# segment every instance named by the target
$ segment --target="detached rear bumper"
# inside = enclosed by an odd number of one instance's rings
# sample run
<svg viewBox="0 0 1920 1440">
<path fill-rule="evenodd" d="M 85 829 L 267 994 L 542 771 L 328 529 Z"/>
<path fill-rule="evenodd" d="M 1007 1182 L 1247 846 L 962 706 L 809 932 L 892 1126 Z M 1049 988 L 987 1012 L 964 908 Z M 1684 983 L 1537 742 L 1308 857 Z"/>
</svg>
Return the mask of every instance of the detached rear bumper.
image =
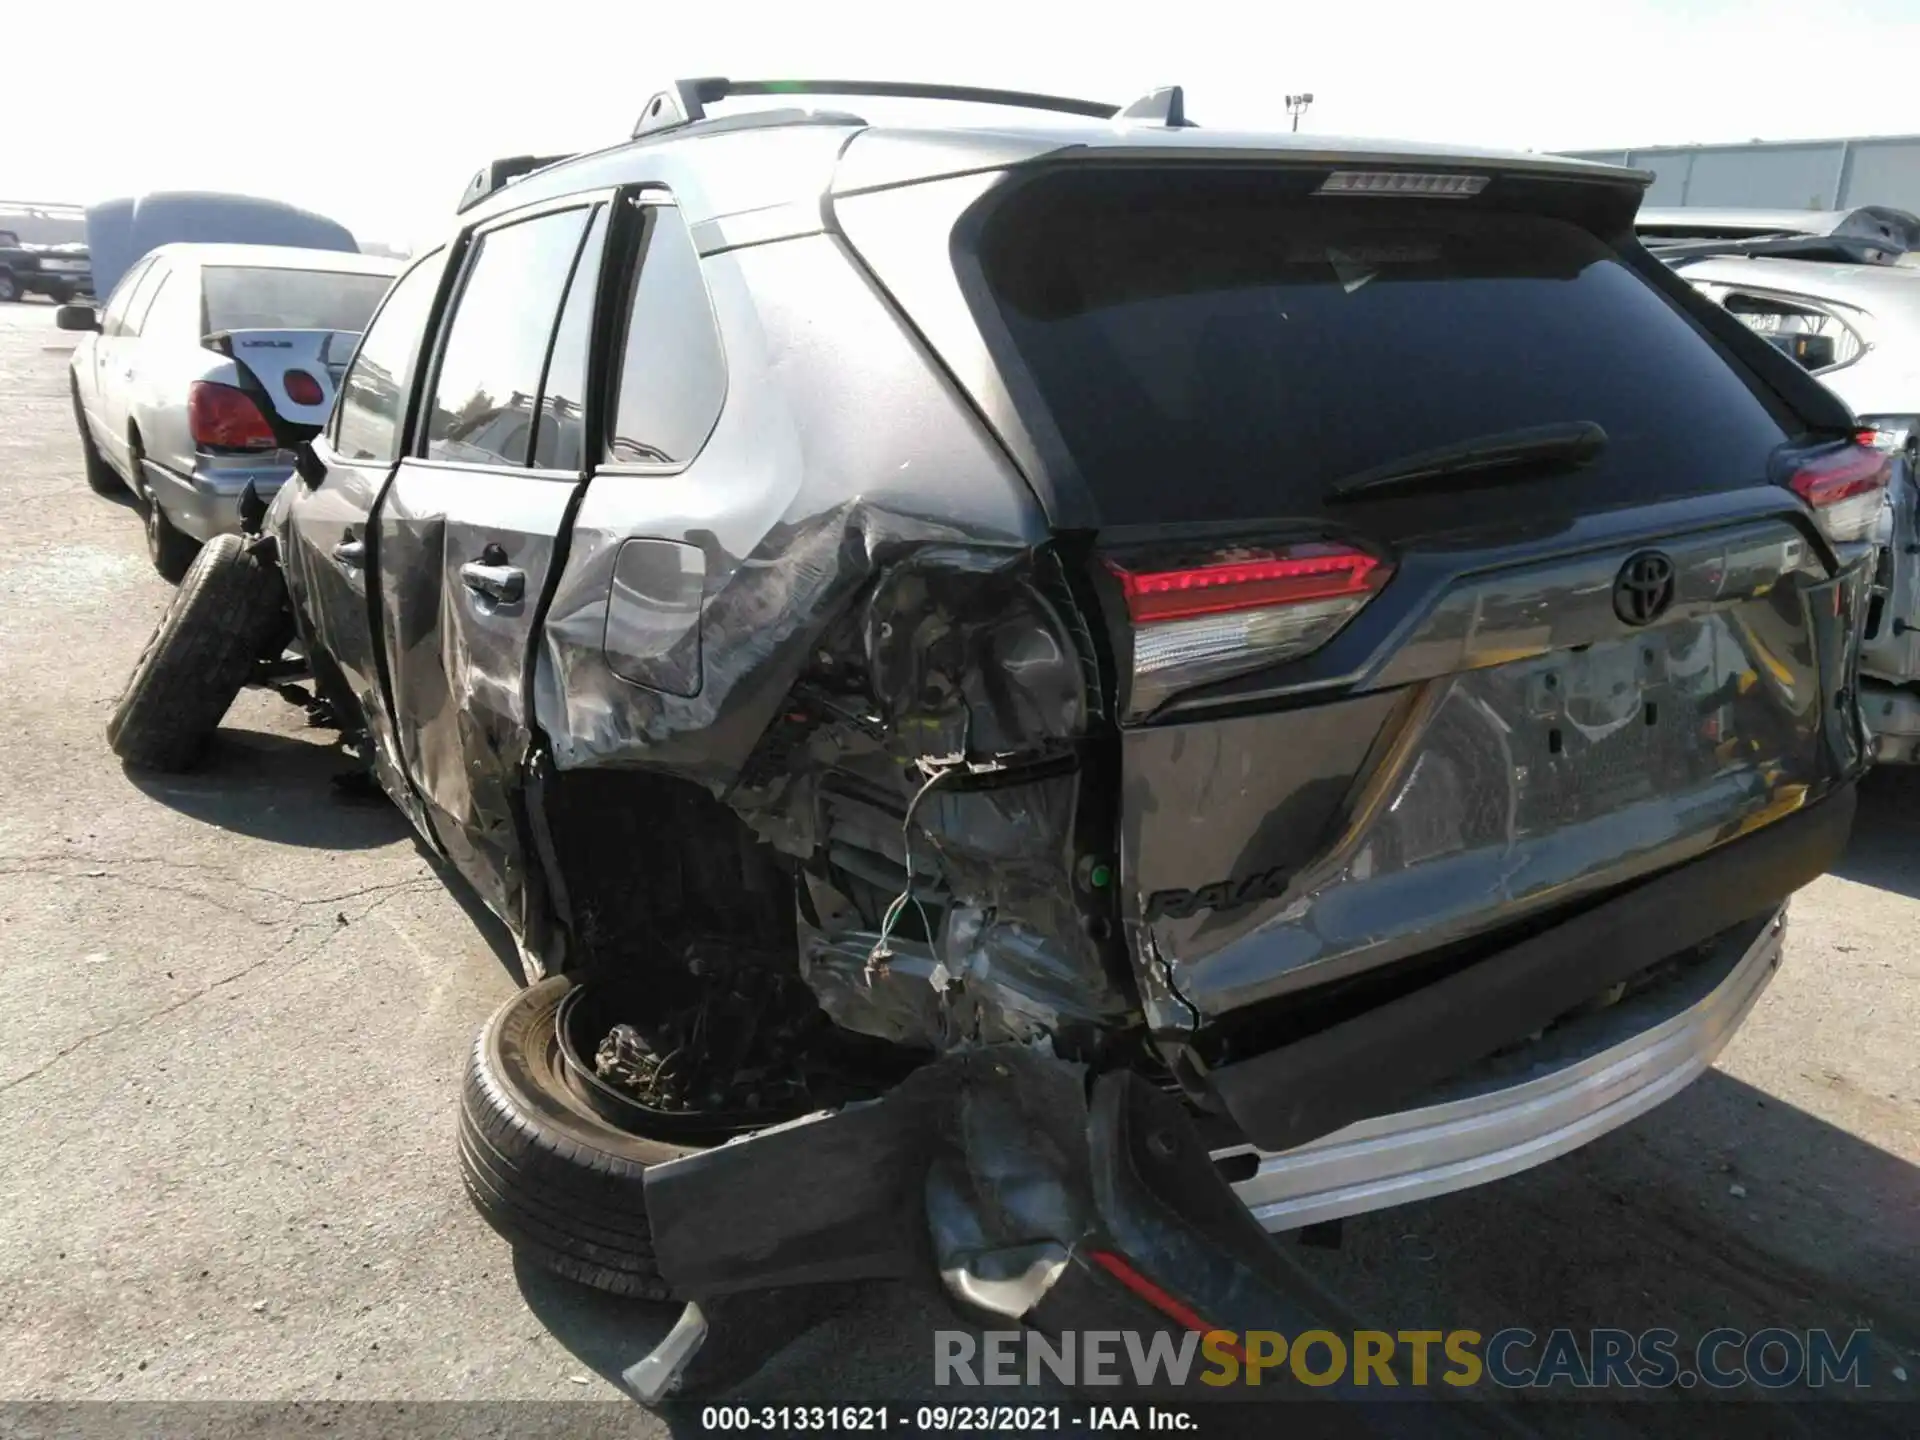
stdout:
<svg viewBox="0 0 1920 1440">
<path fill-rule="evenodd" d="M 1648 994 L 1570 1022 L 1536 1043 L 1478 1069 L 1433 1095 L 1429 1104 L 1361 1121 L 1314 1142 L 1277 1154 L 1237 1145 L 1213 1153 L 1230 1174 L 1254 1159 L 1259 1168 L 1233 1188 L 1263 1227 L 1274 1232 L 1410 1202 L 1489 1182 L 1544 1163 L 1638 1117 L 1677 1093 L 1711 1065 L 1772 979 L 1783 956 L 1785 909 L 1724 934 L 1711 956 Z"/>
</svg>

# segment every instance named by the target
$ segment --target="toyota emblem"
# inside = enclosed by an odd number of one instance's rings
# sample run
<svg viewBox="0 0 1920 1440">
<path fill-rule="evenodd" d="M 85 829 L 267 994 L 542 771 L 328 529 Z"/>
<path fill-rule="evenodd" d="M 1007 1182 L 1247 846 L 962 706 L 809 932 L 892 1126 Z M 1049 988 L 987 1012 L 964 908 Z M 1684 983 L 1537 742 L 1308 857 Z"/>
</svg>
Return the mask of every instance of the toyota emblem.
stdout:
<svg viewBox="0 0 1920 1440">
<path fill-rule="evenodd" d="M 1619 572 L 1613 585 L 1613 604 L 1617 616 L 1628 625 L 1645 626 L 1652 623 L 1668 610 L 1675 595 L 1675 567 L 1670 557 L 1663 552 L 1648 550 L 1629 557 Z"/>
</svg>

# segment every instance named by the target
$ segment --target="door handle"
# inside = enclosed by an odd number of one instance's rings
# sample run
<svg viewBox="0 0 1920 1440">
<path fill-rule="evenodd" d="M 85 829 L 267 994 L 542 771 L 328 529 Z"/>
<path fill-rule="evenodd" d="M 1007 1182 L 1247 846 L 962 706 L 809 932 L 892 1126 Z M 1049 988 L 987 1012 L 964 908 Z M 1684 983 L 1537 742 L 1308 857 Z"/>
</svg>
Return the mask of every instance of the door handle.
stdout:
<svg viewBox="0 0 1920 1440">
<path fill-rule="evenodd" d="M 523 599 L 526 579 L 524 571 L 507 565 L 470 561 L 462 565 L 459 572 L 463 582 L 469 590 L 503 604 L 515 603 Z"/>
<path fill-rule="evenodd" d="M 332 558 L 341 564 L 358 568 L 364 565 L 365 553 L 365 541 L 358 539 L 348 539 L 336 544 L 331 551 Z"/>
</svg>

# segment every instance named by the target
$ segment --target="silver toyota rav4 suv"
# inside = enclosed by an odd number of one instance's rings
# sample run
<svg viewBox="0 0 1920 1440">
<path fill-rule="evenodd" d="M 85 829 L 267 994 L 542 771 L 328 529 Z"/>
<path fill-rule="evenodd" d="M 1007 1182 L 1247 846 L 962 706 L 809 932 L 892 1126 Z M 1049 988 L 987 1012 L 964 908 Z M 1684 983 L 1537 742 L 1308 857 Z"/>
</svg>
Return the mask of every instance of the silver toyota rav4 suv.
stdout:
<svg viewBox="0 0 1920 1440">
<path fill-rule="evenodd" d="M 1633 234 L 1646 174 L 1548 157 L 1194 128 L 1175 90 L 1129 105 L 903 85 L 695 80 L 655 97 L 630 141 L 554 163 L 483 171 L 446 238 L 397 280 L 342 378 L 340 401 L 251 535 L 209 545 L 137 669 L 108 733 L 130 764 L 189 765 L 242 683 L 304 663 L 386 793 L 518 937 L 536 977 L 479 1035 L 464 1093 L 460 1156 L 474 1201 L 532 1259 L 607 1289 L 698 1301 L 666 1373 L 730 1295 L 828 1280 L 934 1272 L 972 1310 L 1056 1328 L 1106 1302 L 1173 1326 L 1272 1327 L 1298 1304 L 1263 1284 L 1264 1234 L 1497 1177 L 1578 1145 L 1669 1096 L 1708 1064 L 1780 962 L 1784 901 L 1841 853 L 1865 757 L 1855 674 L 1886 454 L 1856 441 L 1852 415 L 1803 368 L 1652 257 Z M 717 100 L 811 90 L 998 101 L 1028 113 L 995 129 L 873 125 L 843 111 L 709 115 Z"/>
<path fill-rule="evenodd" d="M 1894 459 L 1886 501 L 1875 528 L 1880 546 L 1862 644 L 1862 702 L 1879 763 L 1920 764 L 1920 217 L 1883 206 L 1833 212 L 1648 208 L 1636 221 L 1643 240 L 1701 293 L 1716 301 L 1816 375 L 1855 412 L 1867 441 Z"/>
</svg>

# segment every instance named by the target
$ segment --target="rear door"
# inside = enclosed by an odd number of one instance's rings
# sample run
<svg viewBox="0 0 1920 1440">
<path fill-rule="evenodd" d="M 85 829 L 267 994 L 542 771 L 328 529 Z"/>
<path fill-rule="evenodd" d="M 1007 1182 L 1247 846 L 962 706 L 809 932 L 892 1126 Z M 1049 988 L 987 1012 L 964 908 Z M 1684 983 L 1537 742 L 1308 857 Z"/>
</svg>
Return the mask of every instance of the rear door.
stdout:
<svg viewBox="0 0 1920 1440">
<path fill-rule="evenodd" d="M 373 561 L 370 517 L 402 454 L 418 361 L 446 269 L 447 251 L 435 250 L 418 261 L 395 283 L 369 325 L 339 385 L 338 400 L 326 430 L 311 443 L 323 476 L 316 484 L 295 482 L 283 492 L 282 566 L 300 613 L 312 628 L 309 640 L 317 677 L 325 690 L 366 725 L 376 773 L 388 795 L 425 831 L 425 816 L 407 783 L 385 696 L 368 579 Z"/>
<path fill-rule="evenodd" d="M 137 309 L 141 315 L 167 265 L 165 259 L 148 259 L 136 265 L 122 280 L 103 313 L 101 334 L 94 348 L 94 396 L 91 410 L 96 430 L 96 440 L 118 469 L 137 487 L 140 481 L 129 473 L 127 437 L 128 391 L 136 370 L 135 357 L 138 329 L 132 318 Z"/>
<path fill-rule="evenodd" d="M 1358 181 L 1301 168 L 1102 167 L 1089 162 L 1041 174 L 977 219 L 961 268 L 986 346 L 1056 482 L 1090 498 L 1093 536 L 1086 579 L 1115 660 L 1123 917 L 1157 1021 L 1186 1029 L 1381 972 L 1436 963 L 1532 918 L 1677 864 L 1820 798 L 1858 772 L 1854 618 L 1864 546 L 1836 542 L 1788 484 L 1803 463 L 1885 479 L 1845 434 L 1809 436 L 1764 348 L 1699 306 L 1640 252 L 1614 248 L 1631 212 L 1575 185 L 1485 181 L 1477 199 L 1405 198 L 1450 176 L 1356 197 Z"/>
<path fill-rule="evenodd" d="M 444 850 L 492 909 L 524 934 L 527 870 L 519 841 L 518 786 L 529 741 L 526 671 L 535 618 L 576 491 L 581 486 L 589 345 L 608 221 L 608 197 L 591 197 L 531 213 L 518 213 L 474 233 L 445 318 L 412 447 L 379 508 L 376 541 L 382 639 L 401 756 Z"/>
<path fill-rule="evenodd" d="M 155 384 L 157 375 L 164 365 L 164 352 L 144 339 L 146 318 L 159 294 L 179 266 L 165 254 L 154 261 L 131 294 L 115 347 L 111 383 L 103 387 L 102 419 L 111 437 L 117 437 L 121 457 L 127 458 L 130 432 L 138 428 L 140 404 Z M 145 476 L 132 476 L 137 487 L 145 488 Z"/>
<path fill-rule="evenodd" d="M 100 329 L 90 339 L 82 342 L 85 347 L 85 364 L 76 368 L 76 380 L 80 390 L 83 412 L 97 445 L 105 446 L 107 431 L 102 419 L 101 386 L 106 374 L 110 371 L 114 337 L 123 323 L 127 305 L 149 262 L 142 262 L 133 268 L 106 299 L 100 310 Z"/>
</svg>

